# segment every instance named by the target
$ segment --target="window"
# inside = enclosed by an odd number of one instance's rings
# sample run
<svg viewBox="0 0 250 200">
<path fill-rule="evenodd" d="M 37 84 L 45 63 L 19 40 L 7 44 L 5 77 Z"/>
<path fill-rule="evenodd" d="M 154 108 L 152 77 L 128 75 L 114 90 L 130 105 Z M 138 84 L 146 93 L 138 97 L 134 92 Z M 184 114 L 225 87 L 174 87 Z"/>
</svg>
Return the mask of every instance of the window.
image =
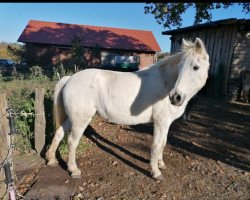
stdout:
<svg viewBox="0 0 250 200">
<path fill-rule="evenodd" d="M 102 52 L 101 53 L 101 65 L 104 67 L 115 67 L 115 61 L 114 63 L 115 56 L 116 56 L 120 55 L 118 53 Z"/>
<path fill-rule="evenodd" d="M 114 63 L 115 61 L 115 66 L 118 67 L 132 69 L 138 69 L 139 63 L 139 57 L 137 56 L 115 56 Z"/>
<path fill-rule="evenodd" d="M 102 67 L 113 68 L 120 69 L 118 68 L 128 69 L 137 70 L 140 62 L 140 57 L 137 55 L 121 55 L 121 53 L 115 52 L 101 52 L 101 59 Z"/>
<path fill-rule="evenodd" d="M 114 59 L 115 63 L 138 63 L 138 56 L 115 56 L 115 61 Z"/>
</svg>

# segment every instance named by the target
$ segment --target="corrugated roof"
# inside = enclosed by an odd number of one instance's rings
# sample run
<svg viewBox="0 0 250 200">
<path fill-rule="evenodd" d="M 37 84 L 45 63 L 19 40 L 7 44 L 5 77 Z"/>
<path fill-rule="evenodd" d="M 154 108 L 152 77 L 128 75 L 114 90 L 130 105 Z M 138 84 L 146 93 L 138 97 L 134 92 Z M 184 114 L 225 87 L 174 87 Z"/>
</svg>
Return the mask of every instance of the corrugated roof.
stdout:
<svg viewBox="0 0 250 200">
<path fill-rule="evenodd" d="M 84 42 L 84 46 L 89 47 L 94 47 L 97 43 L 101 48 L 112 49 L 116 49 L 133 50 L 154 52 L 161 51 L 161 50 L 152 32 L 143 30 L 135 30 L 120 28 L 103 27 L 86 25 L 82 25 L 61 23 L 40 21 L 34 20 L 30 20 L 29 22 L 20 36 L 17 42 L 30 43 L 36 43 L 58 45 L 71 45 L 71 42 L 75 35 L 82 37 Z"/>
<path fill-rule="evenodd" d="M 238 22 L 241 23 L 250 23 L 250 20 L 248 19 L 243 19 L 231 18 L 229 19 L 219 20 L 217 21 L 205 23 L 187 27 L 175 29 L 176 30 L 171 30 L 162 32 L 163 35 L 171 35 L 175 33 L 183 32 L 189 30 L 198 29 L 208 27 L 215 27 L 219 25 L 233 24 Z"/>
</svg>

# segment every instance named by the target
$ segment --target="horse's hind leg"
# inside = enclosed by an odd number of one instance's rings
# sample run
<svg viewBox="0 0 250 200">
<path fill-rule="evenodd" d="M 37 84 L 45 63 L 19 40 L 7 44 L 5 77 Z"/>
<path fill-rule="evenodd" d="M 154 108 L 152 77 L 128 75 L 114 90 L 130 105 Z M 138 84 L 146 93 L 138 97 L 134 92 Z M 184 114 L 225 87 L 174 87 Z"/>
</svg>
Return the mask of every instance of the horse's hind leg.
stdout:
<svg viewBox="0 0 250 200">
<path fill-rule="evenodd" d="M 87 119 L 81 123 L 74 123 L 72 126 L 72 131 L 68 138 L 69 149 L 68 168 L 68 169 L 71 174 L 71 176 L 73 179 L 82 177 L 81 176 L 81 172 L 78 168 L 76 163 L 76 159 L 75 155 L 78 144 L 83 133 L 91 120 L 91 118 L 89 118 Z"/>
<path fill-rule="evenodd" d="M 48 161 L 47 165 L 54 166 L 58 164 L 58 162 L 55 154 L 57 149 L 60 142 L 63 138 L 65 133 L 69 131 L 71 127 L 71 123 L 70 123 L 69 119 L 66 119 L 62 125 L 57 129 L 52 142 L 49 149 L 46 154 L 46 158 Z"/>
</svg>

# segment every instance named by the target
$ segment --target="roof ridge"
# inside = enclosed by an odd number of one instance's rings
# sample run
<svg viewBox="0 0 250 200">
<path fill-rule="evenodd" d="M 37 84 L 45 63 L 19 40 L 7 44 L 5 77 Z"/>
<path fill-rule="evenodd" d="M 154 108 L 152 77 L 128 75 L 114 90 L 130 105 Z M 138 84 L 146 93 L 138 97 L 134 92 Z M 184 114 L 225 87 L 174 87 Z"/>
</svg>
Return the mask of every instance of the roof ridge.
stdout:
<svg viewBox="0 0 250 200">
<path fill-rule="evenodd" d="M 173 33 L 180 32 L 186 30 L 191 30 L 196 28 L 200 28 L 210 26 L 216 26 L 220 24 L 235 23 L 242 21 L 246 21 L 250 19 L 240 18 L 242 19 L 232 18 L 228 18 L 226 19 L 222 19 L 214 21 L 209 21 L 204 23 L 192 25 L 188 26 L 175 29 L 171 30 L 163 31 L 162 34 L 164 35 L 168 35 Z"/>
<path fill-rule="evenodd" d="M 148 30 L 138 29 L 122 28 L 116 27 L 100 26 L 86 24 L 82 24 L 68 23 L 56 22 L 52 21 L 48 21 L 34 20 L 29 20 L 29 22 L 33 21 L 36 22 L 51 23 L 71 25 L 84 26 L 96 27 L 101 28 L 105 28 L 116 29 L 120 29 L 134 31 L 139 31 L 148 32 L 152 33 L 152 31 Z"/>
<path fill-rule="evenodd" d="M 116 29 L 120 29 L 134 31 L 139 31 L 148 32 L 152 33 L 153 32 L 149 30 L 137 29 L 133 29 L 125 28 L 113 27 L 101 26 L 87 25 L 82 25 L 85 26 L 96 27 L 103 28 Z"/>
</svg>

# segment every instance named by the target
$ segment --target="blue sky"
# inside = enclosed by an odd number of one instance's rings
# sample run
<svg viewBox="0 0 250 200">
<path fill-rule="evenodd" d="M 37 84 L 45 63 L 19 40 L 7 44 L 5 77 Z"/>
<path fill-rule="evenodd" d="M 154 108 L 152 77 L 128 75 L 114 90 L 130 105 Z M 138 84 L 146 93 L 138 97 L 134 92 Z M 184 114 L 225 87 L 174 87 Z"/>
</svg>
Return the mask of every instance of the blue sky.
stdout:
<svg viewBox="0 0 250 200">
<path fill-rule="evenodd" d="M 152 14 L 144 14 L 144 7 L 145 3 L 0 3 L 0 42 L 4 41 L 7 42 L 16 42 L 29 20 L 36 20 L 58 22 L 65 23 L 84 24 L 89 25 L 113 27 L 133 29 L 146 30 L 152 31 L 163 52 L 169 52 L 170 48 L 170 41 L 169 36 L 162 35 L 161 33 L 167 29 L 157 23 Z M 217 20 L 229 18 L 245 18 L 249 19 L 250 15 L 241 12 L 241 7 L 236 5 L 227 9 L 220 9 L 212 12 L 213 16 L 213 20 Z M 182 27 L 191 26 L 194 20 L 194 9 L 190 8 L 183 16 L 183 20 Z"/>
</svg>

